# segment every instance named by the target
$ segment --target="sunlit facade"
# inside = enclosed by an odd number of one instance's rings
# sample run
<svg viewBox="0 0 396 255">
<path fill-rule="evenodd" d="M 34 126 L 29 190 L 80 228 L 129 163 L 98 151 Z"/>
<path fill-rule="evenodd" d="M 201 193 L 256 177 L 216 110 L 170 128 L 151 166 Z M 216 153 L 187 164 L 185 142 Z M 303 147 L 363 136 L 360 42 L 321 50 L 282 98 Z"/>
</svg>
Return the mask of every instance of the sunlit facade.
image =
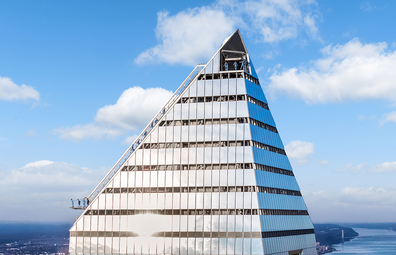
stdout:
<svg viewBox="0 0 396 255">
<path fill-rule="evenodd" d="M 221 255 L 236 254 L 279 255 L 302 254 L 316 254 L 314 230 L 304 202 L 257 76 L 240 34 L 237 30 L 233 35 L 227 38 L 213 58 L 185 82 L 185 86 L 162 111 L 160 118 L 154 120 L 133 145 L 125 158 L 113 172 L 90 197 L 91 202 L 70 230 L 70 254 L 164 254 L 193 255 L 210 254 Z"/>
</svg>

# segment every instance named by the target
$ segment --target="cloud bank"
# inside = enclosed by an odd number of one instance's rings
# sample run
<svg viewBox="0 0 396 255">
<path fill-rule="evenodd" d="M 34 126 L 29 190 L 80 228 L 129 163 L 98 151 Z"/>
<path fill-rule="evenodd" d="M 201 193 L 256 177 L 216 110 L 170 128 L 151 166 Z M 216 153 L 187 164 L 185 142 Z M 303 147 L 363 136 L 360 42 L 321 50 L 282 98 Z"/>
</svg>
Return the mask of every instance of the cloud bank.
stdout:
<svg viewBox="0 0 396 255">
<path fill-rule="evenodd" d="M 314 153 L 314 144 L 309 142 L 294 140 L 285 146 L 285 149 L 289 158 L 292 159 L 296 160 L 299 165 L 303 165 L 308 163 L 308 157 L 312 154 Z"/>
<path fill-rule="evenodd" d="M 90 194 L 97 184 L 103 177 L 107 173 L 108 169 L 104 168 L 97 170 L 93 170 L 75 165 L 71 164 L 46 160 L 28 163 L 23 167 L 2 174 L 0 181 L 0 203 L 8 206 L 0 208 L 0 213 L 2 220 L 16 220 L 21 221 L 28 219 L 34 221 L 55 221 L 72 222 L 74 217 L 80 213 L 67 208 L 71 206 L 70 199 L 82 198 Z"/>
<path fill-rule="evenodd" d="M 396 76 L 396 51 L 387 51 L 387 43 L 378 43 L 364 44 L 355 38 L 344 45 L 328 46 L 322 49 L 323 58 L 314 61 L 312 66 L 308 68 L 303 67 L 286 69 L 280 72 L 275 72 L 270 78 L 270 83 L 268 87 L 268 91 L 271 95 L 284 94 L 292 97 L 301 99 L 311 104 L 316 103 L 341 102 L 348 100 L 383 99 L 396 102 L 396 88 L 395 84 Z"/>
<path fill-rule="evenodd" d="M 375 173 L 381 173 L 392 172 L 396 172 L 396 161 L 392 162 L 384 162 L 379 164 L 372 167 L 371 168 L 369 171 Z"/>
<path fill-rule="evenodd" d="M 10 78 L 6 77 L 1 77 L 0 75 L 0 100 L 10 101 L 19 100 L 26 100 L 31 99 L 36 101 L 40 101 L 40 96 L 39 92 L 32 87 L 24 84 L 20 85 L 20 86 L 14 83 Z"/>
<path fill-rule="evenodd" d="M 142 52 L 135 60 L 136 64 L 153 63 L 183 64 L 193 66 L 198 63 L 207 61 L 220 46 L 224 39 L 238 28 L 242 28 L 248 34 L 254 36 L 257 42 L 274 43 L 284 40 L 295 38 L 304 31 L 310 35 L 316 37 L 318 32 L 316 23 L 319 18 L 317 12 L 313 11 L 316 7 L 316 1 L 308 1 L 286 0 L 282 1 L 268 0 L 235 2 L 224 0 L 211 5 L 197 8 L 187 9 L 172 15 L 165 11 L 158 12 L 157 26 L 155 30 L 158 44 Z"/>
<path fill-rule="evenodd" d="M 222 40 L 231 34 L 234 29 L 234 21 L 227 19 L 226 15 L 222 10 L 218 10 L 206 7 L 202 7 L 180 12 L 171 17 L 168 12 L 158 12 L 158 22 L 156 30 L 156 36 L 161 43 L 142 52 L 135 60 L 136 64 L 141 64 L 149 62 L 161 62 L 173 64 L 176 63 L 184 64 L 193 66 L 200 62 L 199 60 L 210 58 L 217 49 Z"/>
<path fill-rule="evenodd" d="M 94 139 L 115 138 L 129 131 L 138 131 L 149 123 L 149 122 L 155 115 L 165 104 L 173 94 L 172 92 L 161 88 L 151 88 L 145 89 L 137 86 L 128 89 L 123 92 L 115 104 L 102 107 L 97 112 L 93 122 L 88 124 L 81 125 L 77 125 L 70 127 L 63 127 L 53 130 L 63 139 L 77 141 L 87 139 Z"/>
<path fill-rule="evenodd" d="M 396 191 L 395 187 L 388 187 L 384 188 L 376 187 L 346 187 L 334 192 L 321 190 L 316 192 L 302 191 L 306 203 L 313 221 L 317 223 L 322 222 L 339 222 L 341 218 L 345 222 L 371 222 L 392 221 L 396 212 Z"/>
</svg>

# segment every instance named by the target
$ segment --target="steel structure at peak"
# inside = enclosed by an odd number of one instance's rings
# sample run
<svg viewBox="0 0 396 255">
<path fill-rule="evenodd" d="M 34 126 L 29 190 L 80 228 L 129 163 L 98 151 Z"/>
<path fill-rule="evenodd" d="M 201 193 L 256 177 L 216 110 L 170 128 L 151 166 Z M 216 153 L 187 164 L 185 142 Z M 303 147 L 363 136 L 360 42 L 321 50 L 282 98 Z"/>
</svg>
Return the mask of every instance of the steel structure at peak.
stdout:
<svg viewBox="0 0 396 255">
<path fill-rule="evenodd" d="M 205 66 L 205 64 L 198 64 L 180 86 L 170 99 L 165 105 L 150 122 L 117 162 L 111 169 L 108 173 L 102 180 L 95 188 L 88 197 L 81 199 L 77 199 L 71 200 L 72 206 L 69 208 L 76 209 L 84 209 L 88 206 L 90 201 L 93 201 L 114 175 L 122 166 L 125 162 L 138 148 L 150 132 L 159 122 L 159 121 L 172 106 L 176 102 L 179 97 L 193 80 L 198 76 Z"/>
</svg>

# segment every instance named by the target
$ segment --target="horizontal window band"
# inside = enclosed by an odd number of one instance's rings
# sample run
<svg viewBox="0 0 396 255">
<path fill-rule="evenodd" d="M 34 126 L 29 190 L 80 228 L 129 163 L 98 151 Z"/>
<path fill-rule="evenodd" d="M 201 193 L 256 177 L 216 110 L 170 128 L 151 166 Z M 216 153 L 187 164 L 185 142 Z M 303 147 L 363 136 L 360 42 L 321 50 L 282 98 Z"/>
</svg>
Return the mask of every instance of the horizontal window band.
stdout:
<svg viewBox="0 0 396 255">
<path fill-rule="evenodd" d="M 178 104 L 199 103 L 223 102 L 242 101 L 247 101 L 263 108 L 267 110 L 269 110 L 269 108 L 267 104 L 251 96 L 247 95 L 222 95 L 220 96 L 213 96 L 183 97 L 177 102 Z"/>
<path fill-rule="evenodd" d="M 138 210 L 129 209 L 125 210 L 87 210 L 84 215 L 135 215 L 146 214 L 169 215 L 308 215 L 308 212 L 305 210 L 289 210 L 267 209 L 183 209 L 155 210 L 151 209 L 143 210 Z"/>
<path fill-rule="evenodd" d="M 207 74 L 201 74 L 198 78 L 198 80 L 208 80 L 225 79 L 229 79 L 244 78 L 254 83 L 255 84 L 260 86 L 259 80 L 248 73 L 242 70 L 238 71 L 233 70 L 233 71 L 226 72 L 228 71 L 222 71 L 221 73 Z"/>
<path fill-rule="evenodd" d="M 297 230 L 293 230 L 277 231 L 266 232 L 262 232 L 262 238 L 282 237 L 287 236 L 305 235 L 308 234 L 315 234 L 314 229 L 301 229 Z"/>
<path fill-rule="evenodd" d="M 269 110 L 268 104 L 265 103 L 255 98 L 248 95 L 247 98 L 249 102 L 261 107 L 267 110 Z"/>
<path fill-rule="evenodd" d="M 248 146 L 252 146 L 253 143 L 249 140 L 240 140 L 234 141 L 236 140 L 232 141 L 212 141 L 190 142 L 180 142 L 158 143 L 144 143 L 141 148 L 144 149 L 155 149 L 176 148 L 191 148 L 212 147 L 229 147 Z"/>
<path fill-rule="evenodd" d="M 137 237 L 140 236 L 136 233 L 131 231 L 121 231 L 117 232 L 113 231 L 70 231 L 70 237 Z"/>
<path fill-rule="evenodd" d="M 255 164 L 249 163 L 238 163 L 236 164 L 206 164 L 174 165 L 150 165 L 134 166 L 132 165 L 128 166 L 124 166 L 120 171 L 166 171 L 189 170 L 218 170 L 223 169 L 221 170 L 238 169 L 255 169 L 270 172 L 291 176 L 294 176 L 293 172 L 289 170 L 268 166 L 256 163 Z"/>
<path fill-rule="evenodd" d="M 249 123 L 258 127 L 260 127 L 275 133 L 278 133 L 277 128 L 273 126 L 267 124 L 255 119 L 251 118 L 249 118 Z"/>
<path fill-rule="evenodd" d="M 191 238 L 198 237 L 213 238 L 262 238 L 262 232 L 157 232 L 153 234 L 152 233 L 151 237 L 163 237 L 184 238 L 186 237 Z M 140 236 L 136 233 L 131 231 L 122 231 L 118 232 L 114 231 L 71 231 L 70 234 L 71 237 L 136 237 Z"/>
<path fill-rule="evenodd" d="M 224 169 L 222 170 L 237 169 L 253 169 L 253 164 L 249 163 L 237 163 L 235 164 L 201 164 L 195 165 L 197 164 L 181 165 L 154 165 L 132 166 L 134 165 L 129 166 L 125 166 L 120 170 L 123 171 L 165 171 L 188 170 L 217 170 Z"/>
<path fill-rule="evenodd" d="M 273 167 L 256 163 L 253 165 L 255 166 L 254 169 L 270 172 L 275 173 L 281 174 L 283 175 L 294 176 L 293 172 L 289 170 Z"/>
<path fill-rule="evenodd" d="M 300 229 L 298 230 L 272 231 L 270 232 L 157 232 L 150 235 L 153 237 L 186 238 L 267 238 L 280 237 L 302 235 L 310 234 L 314 234 L 314 229 Z M 70 234 L 71 237 L 136 237 L 140 236 L 137 233 L 130 231 L 71 231 Z"/>
<path fill-rule="evenodd" d="M 285 150 L 269 145 L 256 141 L 253 140 L 252 142 L 252 146 L 257 148 L 267 150 L 276 153 L 284 155 L 286 155 L 286 154 Z"/>
<path fill-rule="evenodd" d="M 263 149 L 280 154 L 286 155 L 286 152 L 282 149 L 269 145 L 257 141 L 245 140 L 237 140 L 232 141 L 226 140 L 228 141 L 209 141 L 187 142 L 179 142 L 157 143 L 144 143 L 140 149 L 155 149 L 178 148 L 190 148 L 213 147 L 227 147 L 248 146 L 253 146 L 258 148 Z"/>
<path fill-rule="evenodd" d="M 276 194 L 284 195 L 301 196 L 301 192 L 299 191 L 283 189 L 274 188 L 261 186 L 215 186 L 211 187 L 154 187 L 122 188 L 107 188 L 102 192 L 107 194 L 138 193 L 202 193 L 225 192 L 258 192 Z"/>
<path fill-rule="evenodd" d="M 249 74 L 245 72 L 244 75 L 245 73 L 245 79 L 246 79 L 257 85 L 261 86 L 258 79 Z"/>
<path fill-rule="evenodd" d="M 202 119 L 180 120 L 168 120 L 166 121 L 164 120 L 159 123 L 160 128 L 161 127 L 172 126 L 179 126 L 200 125 L 209 125 L 232 124 L 245 124 L 249 123 L 256 126 L 263 128 L 275 133 L 278 133 L 276 127 L 270 125 L 257 120 L 252 118 L 242 117 L 238 117 L 240 118 L 228 118 Z"/>
<path fill-rule="evenodd" d="M 183 97 L 177 101 L 177 104 L 200 103 L 221 102 L 240 101 L 245 101 L 247 100 L 247 96 L 245 95 L 220 95 L 218 96 L 207 96 L 187 97 Z"/>
<path fill-rule="evenodd" d="M 235 70 L 232 72 L 213 73 L 211 74 L 200 74 L 198 78 L 198 80 L 207 80 L 226 79 L 230 79 L 243 78 L 248 74 L 242 70 Z"/>
<path fill-rule="evenodd" d="M 219 118 L 211 119 L 213 118 L 207 119 L 201 119 L 181 120 L 169 120 L 165 121 L 165 120 L 161 121 L 159 124 L 160 127 L 173 126 L 180 126 L 201 125 L 210 125 L 231 124 L 245 124 L 249 123 L 249 118 L 245 117 L 242 117 L 238 118 Z"/>
</svg>

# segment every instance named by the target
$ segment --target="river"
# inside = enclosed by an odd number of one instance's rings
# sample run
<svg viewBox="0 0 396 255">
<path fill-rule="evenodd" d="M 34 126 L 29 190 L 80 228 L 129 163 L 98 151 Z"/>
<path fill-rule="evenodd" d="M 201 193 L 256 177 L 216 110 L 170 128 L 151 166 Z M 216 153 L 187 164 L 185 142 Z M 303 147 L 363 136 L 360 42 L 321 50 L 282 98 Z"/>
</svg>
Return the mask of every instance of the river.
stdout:
<svg viewBox="0 0 396 255">
<path fill-rule="evenodd" d="M 341 255 L 347 255 L 358 254 L 363 255 L 367 254 L 374 255 L 396 255 L 396 231 L 392 231 L 383 229 L 352 228 L 359 233 L 359 236 L 352 240 L 343 244 L 334 245 L 333 247 L 338 250 L 333 252 L 334 254 Z"/>
</svg>

